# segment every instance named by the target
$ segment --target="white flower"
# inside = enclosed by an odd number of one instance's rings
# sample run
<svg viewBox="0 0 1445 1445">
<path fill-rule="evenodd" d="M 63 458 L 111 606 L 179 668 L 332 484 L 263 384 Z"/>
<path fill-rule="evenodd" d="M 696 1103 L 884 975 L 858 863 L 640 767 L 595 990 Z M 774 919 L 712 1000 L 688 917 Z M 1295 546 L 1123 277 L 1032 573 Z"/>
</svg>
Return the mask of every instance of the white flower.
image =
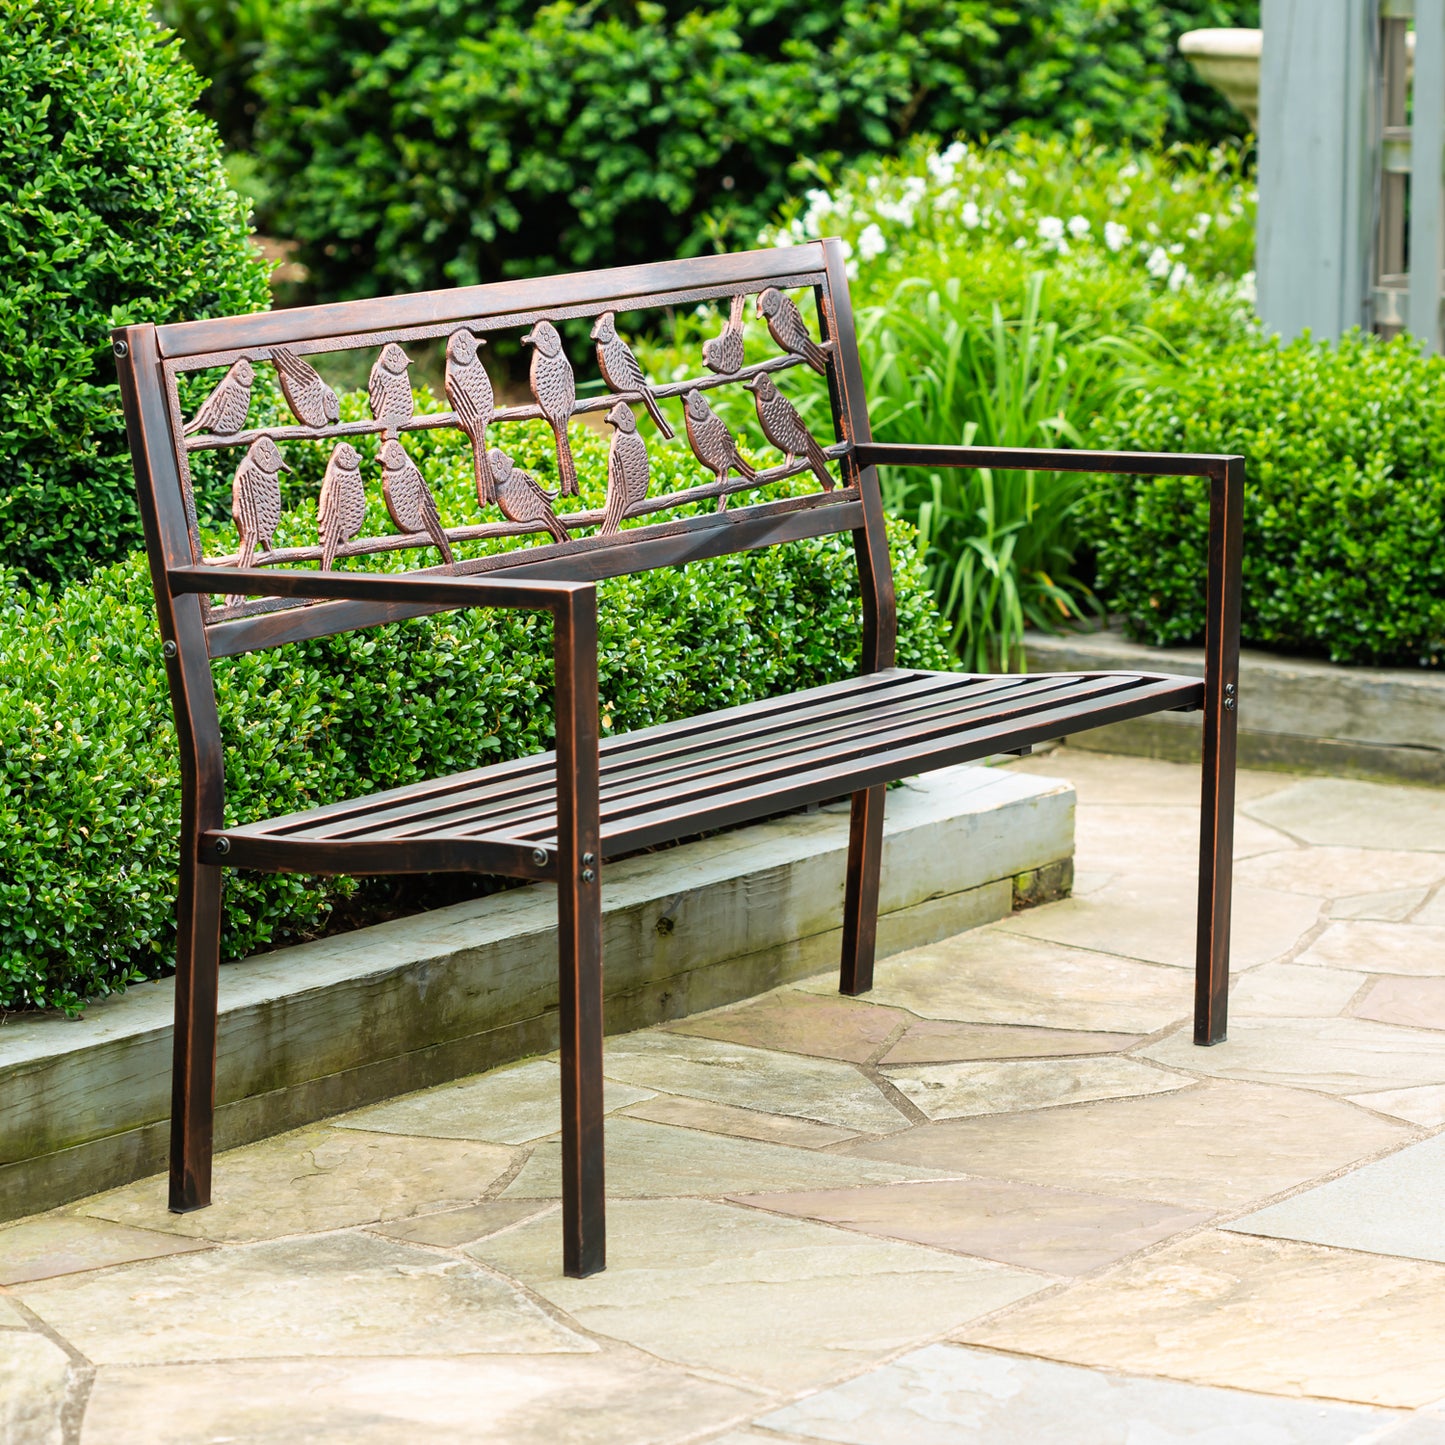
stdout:
<svg viewBox="0 0 1445 1445">
<path fill-rule="evenodd" d="M 1252 270 L 1243 275 L 1237 284 L 1236 294 L 1240 300 L 1253 304 L 1257 301 L 1256 286 L 1256 273 Z"/>
<path fill-rule="evenodd" d="M 1106 247 L 1112 252 L 1116 253 L 1120 251 L 1128 244 L 1130 237 L 1129 229 L 1122 224 L 1114 221 L 1107 221 L 1104 228 L 1104 238 Z"/>
<path fill-rule="evenodd" d="M 1023 189 L 1026 183 L 1023 177 L 1011 169 L 1006 173 L 1005 180 L 1006 184 L 1012 188 L 1017 189 Z"/>
<path fill-rule="evenodd" d="M 1062 241 L 1065 230 L 1065 224 L 1061 218 L 1054 216 L 1044 216 L 1037 222 L 1037 232 L 1039 236 L 1046 244 L 1055 245 Z"/>
<path fill-rule="evenodd" d="M 1190 274 L 1187 267 L 1181 262 L 1176 262 L 1169 273 L 1168 282 L 1169 289 L 1174 292 L 1178 292 L 1190 279 Z"/>
<path fill-rule="evenodd" d="M 1146 268 L 1150 275 L 1158 279 L 1164 279 L 1169 275 L 1172 263 L 1168 253 L 1163 247 L 1155 246 L 1146 260 Z"/>
<path fill-rule="evenodd" d="M 1076 214 L 1067 221 L 1067 227 L 1069 234 L 1077 240 L 1081 240 L 1088 235 L 1091 229 L 1091 224 L 1087 218 Z"/>
<path fill-rule="evenodd" d="M 1194 221 L 1187 230 L 1186 234 L 1190 239 L 1197 240 L 1202 239 L 1209 229 L 1214 219 L 1211 213 L 1203 212 L 1197 214 Z"/>
<path fill-rule="evenodd" d="M 975 229 L 981 224 L 982 218 L 978 205 L 974 201 L 970 200 L 963 205 L 960 218 L 965 229 Z"/>
<path fill-rule="evenodd" d="M 1130 180 L 1136 177 L 1140 174 L 1140 168 L 1134 161 L 1130 161 L 1121 168 L 1118 173 L 1120 180 Z"/>
<path fill-rule="evenodd" d="M 875 223 L 871 223 L 859 235 L 857 245 L 858 253 L 863 262 L 870 262 L 882 254 L 887 248 L 887 242 L 880 227 Z"/>
</svg>

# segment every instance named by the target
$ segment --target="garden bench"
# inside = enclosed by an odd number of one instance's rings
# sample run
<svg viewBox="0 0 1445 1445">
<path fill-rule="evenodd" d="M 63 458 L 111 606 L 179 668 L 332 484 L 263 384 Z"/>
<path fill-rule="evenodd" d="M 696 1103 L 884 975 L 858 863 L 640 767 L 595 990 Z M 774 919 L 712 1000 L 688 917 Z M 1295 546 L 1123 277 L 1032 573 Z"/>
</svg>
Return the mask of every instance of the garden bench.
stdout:
<svg viewBox="0 0 1445 1445">
<path fill-rule="evenodd" d="M 1194 1039 L 1206 1045 L 1224 1037 L 1229 931 L 1243 464 L 1241 458 L 878 444 L 872 442 L 840 242 L 823 243 L 229 318 L 117 329 L 114 340 L 178 733 L 183 774 L 170 1187 L 172 1210 L 198 1209 L 210 1202 L 221 887 L 226 867 L 322 874 L 483 873 L 558 885 L 564 1268 L 579 1277 L 604 1267 L 601 872 L 605 857 L 848 794 L 852 798 L 840 983 L 845 995 L 872 987 L 885 786 L 900 778 L 1165 709 L 1205 711 Z M 968 676 L 895 667 L 895 600 L 878 478 L 878 466 L 1011 468 L 1202 476 L 1210 486 L 1207 663 L 1204 679 L 1151 673 Z M 282 816 L 224 825 L 222 744 L 211 672 L 213 659 L 467 606 L 548 612 L 554 633 L 556 751 Z M 599 741 L 595 581 L 603 578 L 838 532 L 851 533 L 862 590 L 862 674 L 849 680 Z M 505 438 L 516 425 L 551 427 L 567 492 L 567 420 L 601 412 L 613 426 L 606 507 L 567 513 L 512 466 Z M 616 314 L 695 306 L 714 301 L 731 314 L 689 378 L 656 383 L 646 379 L 616 325 Z M 459 427 L 474 449 L 478 507 L 470 519 L 441 518 L 405 443 L 417 428 Z M 314 544 L 272 546 L 281 506 L 277 474 L 287 445 L 320 441 L 331 446 Z M 223 556 L 204 555 L 190 461 L 216 448 L 240 456 L 231 491 L 239 542 Z M 649 493 L 648 444 L 670 399 L 713 482 L 658 497 Z M 532 352 L 533 405 L 497 407 L 476 361 L 476 342 L 497 331 L 523 332 Z M 715 388 L 749 386 L 781 461 L 756 470 L 706 400 Z M 311 363 L 356 348 L 373 355 L 371 420 L 340 422 L 333 395 Z M 833 436 L 815 441 L 770 383 L 799 365 L 824 373 Z M 405 345 L 446 343 L 448 413 L 413 415 Z M 368 478 L 348 438 L 379 434 L 384 490 L 397 533 L 358 537 Z M 581 398 L 554 325 L 591 320 L 606 391 Z M 296 423 L 252 426 L 249 388 L 263 365 L 273 366 Z M 336 558 L 431 547 L 445 560 L 402 572 L 334 571 Z M 773 346 L 745 365 L 740 324 L 747 301 L 768 319 Z M 221 377 L 189 423 L 181 410 L 178 381 L 199 370 Z"/>
</svg>

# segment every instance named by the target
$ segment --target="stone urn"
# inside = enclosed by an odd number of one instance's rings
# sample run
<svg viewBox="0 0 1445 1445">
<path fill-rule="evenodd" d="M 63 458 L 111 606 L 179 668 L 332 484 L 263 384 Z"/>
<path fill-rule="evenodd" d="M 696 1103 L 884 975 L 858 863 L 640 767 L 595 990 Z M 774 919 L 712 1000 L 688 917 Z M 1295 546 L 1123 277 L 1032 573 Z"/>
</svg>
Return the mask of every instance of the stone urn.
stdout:
<svg viewBox="0 0 1445 1445">
<path fill-rule="evenodd" d="M 1252 129 L 1257 129 L 1258 121 L 1262 30 L 1255 28 L 1207 28 L 1185 32 L 1178 41 L 1179 52 L 1186 57 L 1201 80 L 1217 89 L 1226 100 L 1246 117 Z"/>
</svg>

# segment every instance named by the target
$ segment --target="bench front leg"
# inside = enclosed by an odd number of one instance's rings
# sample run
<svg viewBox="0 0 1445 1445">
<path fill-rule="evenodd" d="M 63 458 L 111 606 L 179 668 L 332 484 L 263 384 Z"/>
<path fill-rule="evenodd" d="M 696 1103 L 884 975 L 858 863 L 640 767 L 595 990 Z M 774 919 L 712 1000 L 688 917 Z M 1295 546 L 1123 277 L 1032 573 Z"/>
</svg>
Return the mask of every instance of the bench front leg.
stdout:
<svg viewBox="0 0 1445 1445">
<path fill-rule="evenodd" d="M 846 879 L 839 992 L 853 997 L 872 989 L 876 951 L 877 919 L 886 788 L 880 785 L 852 794 L 849 845 Z"/>
<path fill-rule="evenodd" d="M 555 621 L 559 935 L 559 1007 L 562 1089 L 562 1168 L 564 1271 L 570 1277 L 583 1278 L 605 1268 L 605 1220 L 603 1106 L 603 997 L 596 604 L 591 588 L 571 593 L 554 612 Z"/>
<path fill-rule="evenodd" d="M 1194 1043 L 1208 1046 L 1226 1038 L 1231 911 L 1241 600 L 1241 568 L 1244 465 L 1242 458 L 1230 458 L 1209 479 L 1211 486 L 1204 683 L 1201 816 Z"/>
<path fill-rule="evenodd" d="M 169 1192 L 169 1209 L 174 1212 L 187 1212 L 208 1206 L 211 1195 L 219 966 L 223 869 L 198 862 L 198 839 L 188 830 L 183 830 L 178 896 L 177 970 L 175 980 Z"/>
</svg>

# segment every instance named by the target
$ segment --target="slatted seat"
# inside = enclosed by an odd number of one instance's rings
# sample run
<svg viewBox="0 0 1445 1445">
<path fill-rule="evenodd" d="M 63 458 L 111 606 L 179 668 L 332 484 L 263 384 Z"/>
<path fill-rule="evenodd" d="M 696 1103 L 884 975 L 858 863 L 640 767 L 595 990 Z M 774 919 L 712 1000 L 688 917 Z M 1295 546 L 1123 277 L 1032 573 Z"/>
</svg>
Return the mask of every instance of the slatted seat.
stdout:
<svg viewBox="0 0 1445 1445">
<path fill-rule="evenodd" d="M 1169 709 L 1196 709 L 1203 699 L 1199 678 L 1126 673 L 981 676 L 892 669 L 856 679 L 606 739 L 600 745 L 600 814 L 603 857 L 856 791 L 902 776 L 985 757 L 1005 746 L 1015 751 L 1071 731 Z M 346 848 L 402 843 L 448 847 L 484 840 L 526 852 L 557 847 L 555 754 L 551 752 L 234 828 L 225 832 L 237 867 L 260 855 L 274 863 L 283 849 L 295 849 L 295 871 L 349 871 Z"/>
<path fill-rule="evenodd" d="M 1194 1038 L 1205 1045 L 1224 1037 L 1228 957 L 1243 459 L 1234 457 L 878 444 L 871 436 L 841 241 L 207 321 L 124 327 L 113 333 L 180 746 L 182 789 L 170 1205 L 181 1211 L 210 1202 L 222 881 L 226 867 L 353 875 L 461 871 L 556 882 L 558 907 L 563 1266 L 581 1277 L 604 1267 L 602 858 L 846 794 L 852 798 L 839 989 L 857 995 L 872 987 L 886 784 L 913 774 L 1161 710 L 1202 709 L 1203 764 Z M 896 667 L 896 606 L 879 467 L 1111 472 L 1203 478 L 1210 492 L 1204 678 L 1137 673 L 978 677 Z M 224 760 L 211 667 L 213 660 L 464 607 L 540 610 L 553 622 L 556 751 L 227 829 Z M 599 741 L 596 582 L 605 578 L 841 533 L 852 536 L 861 600 L 860 677 Z M 649 379 L 619 329 L 619 317 L 694 309 L 716 304 L 722 329 L 702 346 L 691 376 Z M 476 503 L 437 505 L 414 433 L 438 427 L 460 431 L 473 456 Z M 498 406 L 477 347 L 509 331 L 532 347 L 531 404 Z M 589 412 L 612 427 L 604 499 L 564 496 L 577 474 L 567 426 Z M 212 469 L 197 454 L 239 452 L 230 487 L 237 541 L 209 556 L 197 518 L 217 513 L 195 495 Z M 325 482 L 280 543 L 286 448 L 326 448 Z M 370 419 L 346 419 L 323 375 L 335 351 L 371 354 Z M 407 346 L 444 346 L 446 412 L 414 406 Z M 515 468 L 507 438 L 529 426 L 557 449 L 558 493 Z M 693 456 L 694 483 L 657 495 L 651 453 L 662 444 Z M 293 417 L 253 416 L 251 385 L 266 366 Z M 578 343 L 589 327 L 603 389 L 577 385 Z M 432 565 L 366 571 L 372 554 L 416 555 L 430 548 Z M 363 532 L 379 492 L 397 531 Z M 758 432 L 740 448 L 738 405 L 756 410 Z M 748 302 L 761 325 L 744 333 Z"/>
</svg>

